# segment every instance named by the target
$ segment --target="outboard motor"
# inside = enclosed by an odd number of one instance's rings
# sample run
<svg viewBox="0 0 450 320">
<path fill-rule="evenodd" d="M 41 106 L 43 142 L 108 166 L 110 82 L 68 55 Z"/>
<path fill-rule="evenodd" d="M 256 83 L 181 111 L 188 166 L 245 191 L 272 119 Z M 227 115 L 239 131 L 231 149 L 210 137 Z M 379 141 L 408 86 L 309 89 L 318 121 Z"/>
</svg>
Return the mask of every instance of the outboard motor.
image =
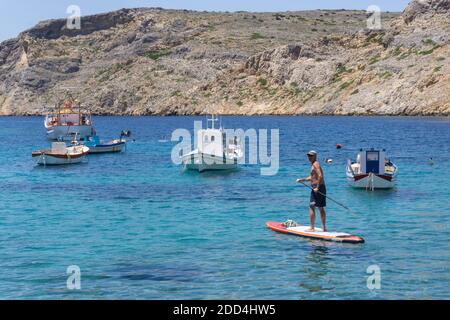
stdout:
<svg viewBox="0 0 450 320">
<path fill-rule="evenodd" d="M 131 131 L 127 130 L 125 131 L 124 129 L 121 133 L 121 137 L 130 137 L 131 135 Z"/>
</svg>

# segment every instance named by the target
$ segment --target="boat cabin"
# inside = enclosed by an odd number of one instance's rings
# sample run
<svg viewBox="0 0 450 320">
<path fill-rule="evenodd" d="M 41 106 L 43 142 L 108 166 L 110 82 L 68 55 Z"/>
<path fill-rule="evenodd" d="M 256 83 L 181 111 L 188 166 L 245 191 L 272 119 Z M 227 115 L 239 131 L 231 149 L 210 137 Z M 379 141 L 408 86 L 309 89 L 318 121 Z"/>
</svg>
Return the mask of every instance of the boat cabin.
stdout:
<svg viewBox="0 0 450 320">
<path fill-rule="evenodd" d="M 366 174 L 371 173 L 379 175 L 383 175 L 387 173 L 392 165 L 390 161 L 386 156 L 385 150 L 376 150 L 372 148 L 368 150 L 361 149 L 357 156 L 356 163 L 352 164 L 351 166 L 355 174 Z"/>
<path fill-rule="evenodd" d="M 52 114 L 48 114 L 46 118 L 46 127 L 63 126 L 90 126 L 92 123 L 90 114 L 83 113 L 80 106 L 76 106 L 74 102 L 66 100 L 62 106 L 58 108 L 56 113 Z"/>
<path fill-rule="evenodd" d="M 67 146 L 65 142 L 52 142 L 51 148 L 51 152 L 57 154 L 66 154 L 67 152 Z"/>
<path fill-rule="evenodd" d="M 223 157 L 224 153 L 224 147 L 226 144 L 224 131 L 220 128 L 221 129 L 215 129 L 213 124 L 212 128 L 197 131 L 197 148 L 199 152 L 210 155 L 218 157 Z"/>
<path fill-rule="evenodd" d="M 360 171 L 365 173 L 384 174 L 385 168 L 385 155 L 384 151 L 371 149 L 364 151 L 362 149 L 358 155 L 360 158 Z"/>
<path fill-rule="evenodd" d="M 214 122 L 219 120 L 213 116 L 207 121 L 211 123 L 211 127 L 201 130 L 197 131 L 197 148 L 200 153 L 211 155 L 215 157 L 223 157 L 230 154 L 233 155 L 239 149 L 240 145 L 240 139 L 236 136 L 230 137 L 228 143 L 226 142 L 227 136 L 224 130 L 221 126 L 217 129 L 214 126 Z"/>
</svg>

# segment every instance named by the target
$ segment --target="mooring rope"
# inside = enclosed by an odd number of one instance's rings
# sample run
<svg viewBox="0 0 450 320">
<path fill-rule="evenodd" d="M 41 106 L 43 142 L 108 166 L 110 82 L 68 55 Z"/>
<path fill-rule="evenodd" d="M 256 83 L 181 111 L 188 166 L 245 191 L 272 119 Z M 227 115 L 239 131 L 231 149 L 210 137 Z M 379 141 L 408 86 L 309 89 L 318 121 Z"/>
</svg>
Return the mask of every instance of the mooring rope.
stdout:
<svg viewBox="0 0 450 320">
<path fill-rule="evenodd" d="M 367 190 L 374 191 L 374 173 L 370 172 L 368 175 L 368 179 L 367 182 L 365 190 L 366 188 L 366 192 Z"/>
</svg>

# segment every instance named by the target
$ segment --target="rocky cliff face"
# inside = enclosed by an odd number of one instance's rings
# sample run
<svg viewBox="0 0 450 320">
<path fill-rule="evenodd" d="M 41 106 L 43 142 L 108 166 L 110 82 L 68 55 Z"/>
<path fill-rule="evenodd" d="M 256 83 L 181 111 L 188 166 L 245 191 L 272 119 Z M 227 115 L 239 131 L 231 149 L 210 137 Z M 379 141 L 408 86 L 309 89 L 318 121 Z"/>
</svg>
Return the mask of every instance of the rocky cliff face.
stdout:
<svg viewBox="0 0 450 320">
<path fill-rule="evenodd" d="M 401 16 L 394 14 L 382 14 L 383 29 L 378 31 L 366 30 L 366 13 L 359 11 L 321 11 L 278 13 L 215 13 L 153 9 L 125 9 L 115 12 L 82 18 L 82 29 L 70 30 L 65 27 L 66 20 L 46 21 L 12 39 L 0 44 L 0 114 L 41 114 L 68 90 L 96 114 L 193 114 L 217 112 L 228 114 L 450 114 L 449 41 L 450 29 L 449 0 L 422 0 L 412 2 Z"/>
<path fill-rule="evenodd" d="M 449 65 L 450 49 L 449 44 L 450 28 L 449 1 L 413 1 L 400 18 L 394 20 L 381 31 L 362 30 L 351 35 L 335 36 L 326 36 L 317 41 L 307 43 L 283 46 L 260 53 L 250 58 L 242 68 L 237 68 L 221 79 L 228 84 L 222 87 L 219 81 L 211 85 L 212 97 L 230 97 L 221 101 L 213 101 L 223 113 L 234 113 L 257 114 L 264 113 L 287 114 L 332 114 L 359 115 L 368 114 L 399 115 L 450 115 L 450 72 Z"/>
<path fill-rule="evenodd" d="M 406 8 L 403 13 L 403 18 L 406 23 L 411 23 L 416 17 L 420 17 L 423 19 L 425 15 L 426 17 L 430 18 L 437 14 L 445 14 L 449 12 L 450 6 L 450 0 L 413 0 Z"/>
</svg>

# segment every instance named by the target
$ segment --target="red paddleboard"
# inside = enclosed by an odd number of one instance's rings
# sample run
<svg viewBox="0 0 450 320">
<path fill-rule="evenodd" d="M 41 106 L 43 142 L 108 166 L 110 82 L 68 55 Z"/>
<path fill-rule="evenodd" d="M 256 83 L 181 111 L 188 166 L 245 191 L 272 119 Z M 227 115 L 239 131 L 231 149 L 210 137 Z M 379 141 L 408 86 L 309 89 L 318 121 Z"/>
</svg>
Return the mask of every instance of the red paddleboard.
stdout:
<svg viewBox="0 0 450 320">
<path fill-rule="evenodd" d="M 281 222 L 276 222 L 270 221 L 265 224 L 270 229 L 282 233 L 290 234 L 309 238 L 330 241 L 348 243 L 364 243 L 364 239 L 358 236 L 340 232 L 324 232 L 319 228 L 315 228 L 315 232 L 305 231 L 311 227 L 307 226 L 298 226 L 286 228 L 285 224 Z"/>
</svg>

